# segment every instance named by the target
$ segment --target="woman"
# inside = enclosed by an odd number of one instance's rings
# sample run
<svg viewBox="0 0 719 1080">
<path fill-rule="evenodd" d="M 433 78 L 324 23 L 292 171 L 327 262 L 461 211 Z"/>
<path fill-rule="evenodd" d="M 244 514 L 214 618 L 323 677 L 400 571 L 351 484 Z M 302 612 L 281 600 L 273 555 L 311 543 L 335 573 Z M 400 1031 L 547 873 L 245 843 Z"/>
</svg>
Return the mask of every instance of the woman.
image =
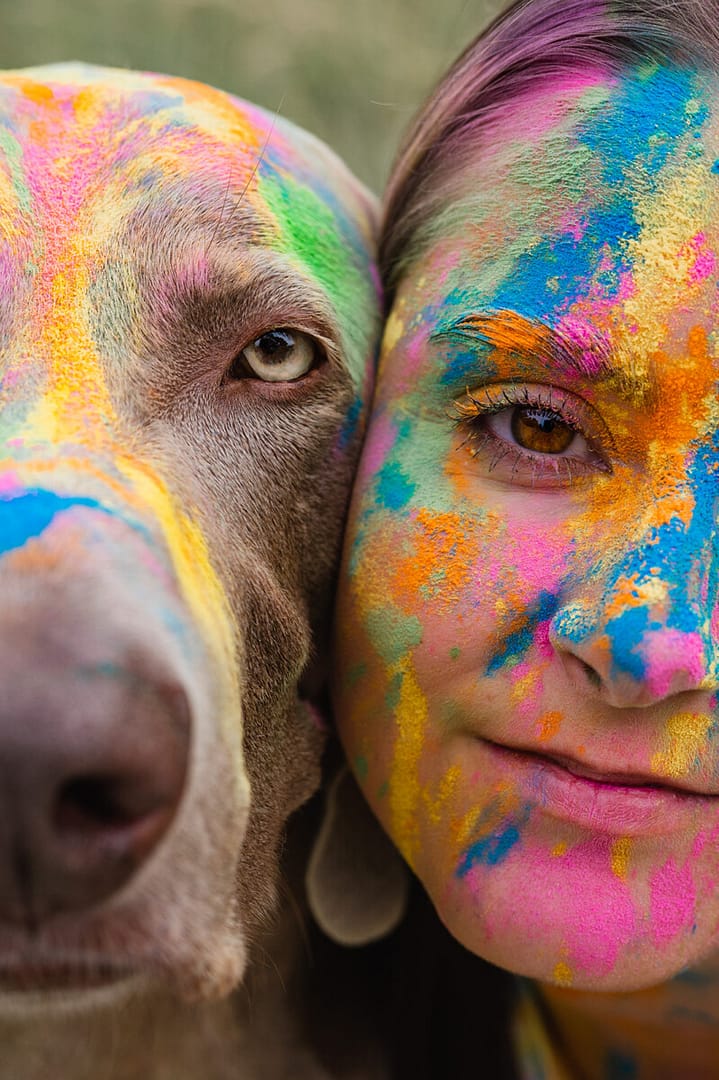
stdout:
<svg viewBox="0 0 719 1080">
<path fill-rule="evenodd" d="M 716 720 L 719 679 L 716 508 L 719 489 L 719 261 L 719 5 L 702 1 L 527 0 L 514 6 L 455 63 L 415 123 L 390 181 L 384 239 L 384 275 L 390 306 L 369 432 L 353 501 L 338 611 L 337 721 L 350 763 L 373 810 L 420 880 L 450 933 L 475 954 L 523 977 L 512 1026 L 516 1064 L 523 1077 L 719 1077 L 719 743 Z"/>
</svg>

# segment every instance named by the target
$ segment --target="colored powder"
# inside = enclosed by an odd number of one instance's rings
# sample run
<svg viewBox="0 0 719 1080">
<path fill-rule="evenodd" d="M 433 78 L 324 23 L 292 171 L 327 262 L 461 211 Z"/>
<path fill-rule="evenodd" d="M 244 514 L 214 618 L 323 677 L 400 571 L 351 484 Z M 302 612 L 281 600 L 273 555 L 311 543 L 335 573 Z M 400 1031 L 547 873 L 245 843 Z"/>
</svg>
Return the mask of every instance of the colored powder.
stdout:
<svg viewBox="0 0 719 1080">
<path fill-rule="evenodd" d="M 475 553 L 471 535 L 472 523 L 460 514 L 434 513 L 422 507 L 414 513 L 413 518 L 418 527 L 413 533 L 411 550 L 406 557 L 398 559 L 391 592 L 397 600 L 412 608 L 416 603 L 418 594 L 425 599 L 436 599 L 444 606 L 457 601 L 470 580 L 470 567 Z"/>
<path fill-rule="evenodd" d="M 652 936 L 656 946 L 666 945 L 684 931 L 689 930 L 694 926 L 696 897 L 693 877 L 688 866 L 679 869 L 671 857 L 664 865 L 653 872 L 650 881 L 650 908 Z"/>
<path fill-rule="evenodd" d="M 531 604 L 526 612 L 514 619 L 511 628 L 505 633 L 500 646 L 496 649 L 485 670 L 485 675 L 491 675 L 509 662 L 518 660 L 531 646 L 537 623 L 551 619 L 558 605 L 558 597 L 551 593 L 542 592 L 535 602 Z"/>
<path fill-rule="evenodd" d="M 105 509 L 94 500 L 83 498 L 64 498 L 47 491 L 31 491 L 8 499 L 0 499 L 0 551 L 4 553 L 23 546 L 28 539 L 39 536 L 50 526 L 57 515 L 78 506 L 101 510 Z"/>
<path fill-rule="evenodd" d="M 567 964 L 576 971 L 592 976 L 607 975 L 614 969 L 619 951 L 637 939 L 638 917 L 634 900 L 625 882 L 610 873 L 610 844 L 607 838 L 598 836 L 574 846 L 561 858 L 556 858 L 549 850 L 523 843 L 521 859 L 508 859 L 503 866 L 503 892 L 508 899 L 516 898 L 504 908 L 493 911 L 493 934 L 504 933 L 503 923 L 511 924 L 516 918 L 515 906 L 520 904 L 528 932 L 543 941 L 556 932 L 557 906 L 560 905 Z M 480 903 L 484 888 L 483 875 L 491 871 L 477 865 L 466 877 Z M 527 901 L 529 895 L 537 899 L 531 907 Z"/>
<path fill-rule="evenodd" d="M 642 652 L 645 658 L 646 682 L 652 697 L 659 699 L 669 696 L 674 688 L 675 679 L 679 675 L 684 685 L 688 679 L 691 686 L 701 686 L 706 668 L 704 643 L 699 633 L 681 631 L 669 626 L 657 631 L 648 631 L 642 643 Z"/>
<path fill-rule="evenodd" d="M 385 608 L 369 611 L 365 620 L 368 636 L 386 664 L 394 664 L 422 642 L 422 624 L 416 616 L 404 615 L 401 611 Z"/>
<path fill-rule="evenodd" d="M 615 840 L 612 845 L 611 854 L 611 865 L 612 871 L 619 879 L 626 880 L 632 847 L 632 842 L 630 838 L 624 837 Z"/>
<path fill-rule="evenodd" d="M 449 768 L 441 780 L 436 798 L 432 799 L 426 791 L 423 798 L 427 808 L 428 819 L 434 824 L 440 824 L 446 806 L 455 792 L 462 775 L 461 770 L 457 765 Z"/>
<path fill-rule="evenodd" d="M 645 670 L 645 662 L 639 651 L 649 619 L 649 610 L 645 607 L 628 608 L 620 615 L 606 622 L 606 634 L 611 646 L 613 675 L 628 674 L 638 681 L 642 680 Z"/>
<path fill-rule="evenodd" d="M 713 724 L 713 719 L 710 715 L 695 713 L 680 713 L 671 717 L 667 722 L 664 740 L 664 748 L 653 755 L 651 763 L 652 770 L 662 777 L 679 779 L 686 776 L 699 761 L 702 750 L 706 748 L 706 736 Z"/>
<path fill-rule="evenodd" d="M 573 972 L 570 966 L 564 961 L 558 961 L 553 970 L 553 982 L 558 986 L 568 988 L 572 986 L 573 980 Z"/>
<path fill-rule="evenodd" d="M 426 700 L 416 680 L 411 663 L 405 669 L 398 703 L 395 710 L 396 735 L 390 784 L 391 835 L 410 866 L 414 865 L 419 843 L 417 820 L 417 813 L 421 792 L 419 776 L 419 764 L 424 742 L 424 735 L 428 722 L 428 714 Z"/>
<path fill-rule="evenodd" d="M 502 863 L 521 839 L 520 829 L 516 823 L 511 822 L 502 829 L 478 841 L 463 854 L 456 871 L 458 877 L 463 878 L 477 863 L 492 867 Z"/>
<path fill-rule="evenodd" d="M 332 298 L 340 315 L 340 321 L 348 342 L 348 360 L 353 363 L 352 374 L 356 385 L 361 383 L 366 364 L 366 327 L 362 318 L 357 318 L 357 311 L 366 313 L 372 310 L 374 299 L 366 271 L 366 254 L 362 240 L 347 216 L 339 207 L 336 195 L 329 189 L 314 190 L 297 182 L 287 173 L 276 172 L 265 158 L 260 167 L 262 197 L 279 221 L 281 241 L 284 248 L 294 258 L 299 258 Z M 312 182 L 319 184 L 317 175 Z"/>
<path fill-rule="evenodd" d="M 538 726 L 538 739 L 543 742 L 553 738 L 559 732 L 563 718 L 563 714 L 559 711 L 554 710 L 547 712 L 540 716 L 537 722 Z"/>
<path fill-rule="evenodd" d="M 376 498 L 378 505 L 390 510 L 403 509 L 412 496 L 415 490 L 415 485 L 408 478 L 397 463 L 387 462 L 380 472 L 377 479 Z"/>
</svg>

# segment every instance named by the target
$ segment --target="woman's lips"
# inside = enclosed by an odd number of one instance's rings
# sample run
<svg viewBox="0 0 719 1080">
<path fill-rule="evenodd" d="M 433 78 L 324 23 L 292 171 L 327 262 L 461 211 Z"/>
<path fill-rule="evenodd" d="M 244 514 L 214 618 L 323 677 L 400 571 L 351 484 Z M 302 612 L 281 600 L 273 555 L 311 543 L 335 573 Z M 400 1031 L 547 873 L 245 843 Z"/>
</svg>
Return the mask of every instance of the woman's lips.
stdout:
<svg viewBox="0 0 719 1080">
<path fill-rule="evenodd" d="M 680 831 L 696 820 L 697 813 L 719 812 L 719 800 L 716 795 L 670 786 L 642 774 L 598 770 L 569 758 L 549 756 L 536 751 L 509 747 L 474 736 L 489 769 L 499 771 L 530 804 L 550 816 L 598 832 L 619 836 L 651 836 Z"/>
</svg>

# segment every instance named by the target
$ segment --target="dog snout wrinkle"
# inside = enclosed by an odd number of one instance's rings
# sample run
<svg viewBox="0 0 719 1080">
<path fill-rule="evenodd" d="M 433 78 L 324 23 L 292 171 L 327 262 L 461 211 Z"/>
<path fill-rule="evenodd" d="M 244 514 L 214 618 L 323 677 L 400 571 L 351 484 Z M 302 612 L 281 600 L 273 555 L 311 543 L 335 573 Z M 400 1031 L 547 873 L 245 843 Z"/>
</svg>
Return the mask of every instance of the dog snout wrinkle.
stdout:
<svg viewBox="0 0 719 1080">
<path fill-rule="evenodd" d="M 76 666 L 39 674 L 30 684 L 0 673 L 0 860 L 0 920 L 24 926 L 30 934 L 56 913 L 80 913 L 97 905 L 120 890 L 145 861 L 170 826 L 183 794 L 188 764 L 191 726 L 187 698 L 180 689 L 166 687 L 116 667 L 90 680 L 83 674 L 81 658 Z"/>
</svg>

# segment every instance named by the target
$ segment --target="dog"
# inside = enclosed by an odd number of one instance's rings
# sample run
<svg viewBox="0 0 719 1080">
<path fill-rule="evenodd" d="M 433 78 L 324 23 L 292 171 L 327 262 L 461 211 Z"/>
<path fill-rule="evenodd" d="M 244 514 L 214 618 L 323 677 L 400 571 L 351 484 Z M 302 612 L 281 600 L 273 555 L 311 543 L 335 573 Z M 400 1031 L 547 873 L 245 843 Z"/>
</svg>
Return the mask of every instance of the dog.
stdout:
<svg viewBox="0 0 719 1080">
<path fill-rule="evenodd" d="M 289 123 L 217 90 L 182 79 L 63 63 L 0 76 L 0 1076 L 5 1080 L 208 1080 L 329 1076 L 292 1012 L 302 933 L 278 908 L 279 858 L 286 822 L 318 786 L 324 726 L 319 710 L 331 588 L 378 330 L 379 302 L 373 262 L 375 207 L 370 196 L 326 146 Z"/>
</svg>

